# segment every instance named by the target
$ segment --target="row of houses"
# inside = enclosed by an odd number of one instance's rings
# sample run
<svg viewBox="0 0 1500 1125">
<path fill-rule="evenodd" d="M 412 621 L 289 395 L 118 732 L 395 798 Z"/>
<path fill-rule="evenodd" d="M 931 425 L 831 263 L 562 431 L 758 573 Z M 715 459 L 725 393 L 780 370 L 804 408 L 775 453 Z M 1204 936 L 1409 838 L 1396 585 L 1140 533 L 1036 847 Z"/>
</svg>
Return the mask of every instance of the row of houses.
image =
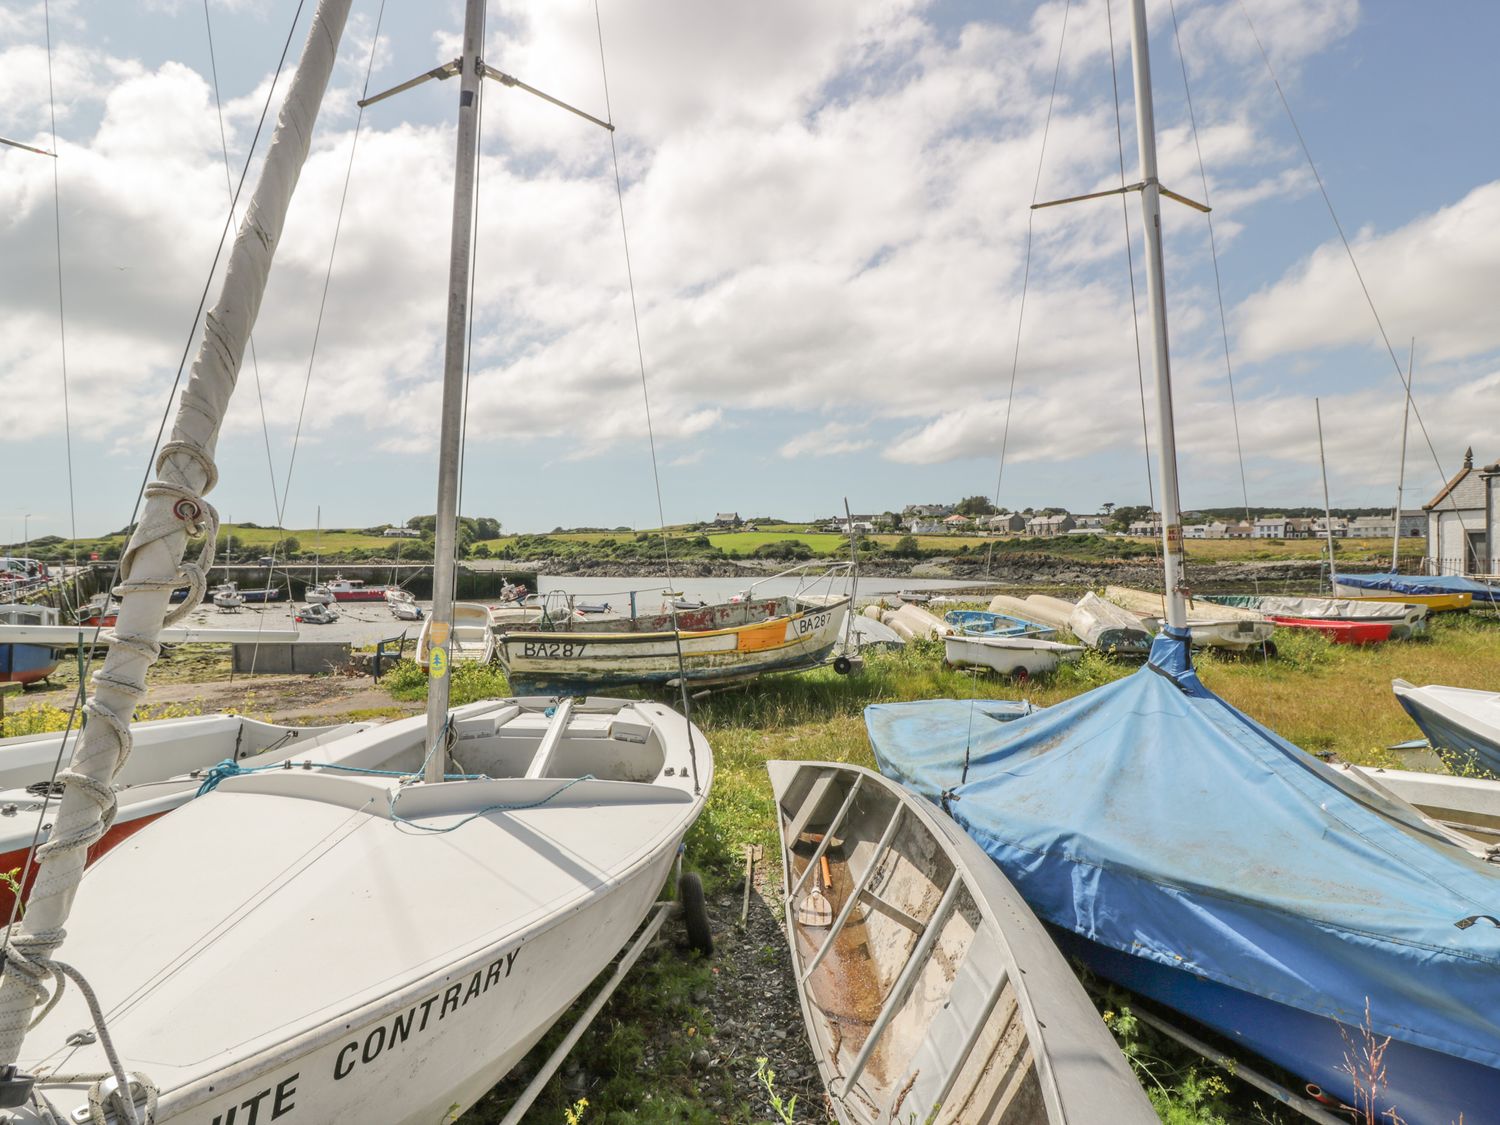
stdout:
<svg viewBox="0 0 1500 1125">
<path fill-rule="evenodd" d="M 1388 539 L 1395 537 L 1397 524 L 1391 515 L 1362 516 L 1351 520 L 1346 517 L 1333 517 L 1330 522 L 1323 517 L 1302 518 L 1279 516 L 1264 517 L 1250 521 L 1215 521 L 1183 525 L 1183 534 L 1185 539 L 1300 539 L 1321 538 L 1330 532 L 1334 538 Z M 1400 518 L 1401 537 L 1420 537 L 1425 534 L 1426 515 L 1420 510 L 1402 511 Z M 1150 518 L 1131 522 L 1127 532 L 1133 536 L 1152 537 L 1160 535 L 1162 530 L 1160 516 L 1154 513 Z"/>
</svg>

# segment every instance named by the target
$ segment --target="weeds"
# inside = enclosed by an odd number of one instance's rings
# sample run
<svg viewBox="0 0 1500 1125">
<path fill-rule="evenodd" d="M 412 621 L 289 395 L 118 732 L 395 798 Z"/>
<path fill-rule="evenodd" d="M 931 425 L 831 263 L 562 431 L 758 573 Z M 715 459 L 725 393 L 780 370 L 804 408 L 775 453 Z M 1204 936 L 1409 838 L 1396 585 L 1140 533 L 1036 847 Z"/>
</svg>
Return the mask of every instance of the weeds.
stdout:
<svg viewBox="0 0 1500 1125">
<path fill-rule="evenodd" d="M 768 1059 L 763 1056 L 756 1059 L 756 1079 L 763 1087 L 771 1107 L 783 1125 L 795 1125 L 795 1110 L 797 1098 L 794 1094 L 788 1101 L 784 1101 L 774 1085 L 776 1073 L 769 1065 Z"/>
</svg>

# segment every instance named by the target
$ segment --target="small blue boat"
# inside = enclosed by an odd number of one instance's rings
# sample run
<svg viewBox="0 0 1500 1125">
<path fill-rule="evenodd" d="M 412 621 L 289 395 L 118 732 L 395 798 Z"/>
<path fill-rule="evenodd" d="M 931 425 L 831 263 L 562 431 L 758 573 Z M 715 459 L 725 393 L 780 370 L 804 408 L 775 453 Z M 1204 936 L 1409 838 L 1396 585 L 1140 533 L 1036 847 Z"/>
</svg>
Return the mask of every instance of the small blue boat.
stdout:
<svg viewBox="0 0 1500 1125">
<path fill-rule="evenodd" d="M 0 683 L 6 682 L 28 684 L 45 679 L 58 667 L 60 659 L 58 650 L 46 645 L 23 643 L 0 643 Z M 0 605 L 0 624 L 54 626 L 58 624 L 58 611 L 51 607 L 16 603 Z"/>
<path fill-rule="evenodd" d="M 1436 576 L 1404 575 L 1391 573 L 1351 574 L 1339 571 L 1336 576 L 1337 584 L 1341 586 L 1413 595 L 1471 594 L 1473 601 L 1500 605 L 1500 585 L 1493 585 L 1459 576 Z"/>
<path fill-rule="evenodd" d="M 945 621 L 963 634 L 982 636 L 1026 636 L 1043 637 L 1053 635 L 1056 630 L 1049 626 L 1008 615 L 989 611 L 967 610 L 952 610 L 945 614 Z"/>
<path fill-rule="evenodd" d="M 1390 1036 L 1373 1113 L 1395 1112 L 1413 1125 L 1492 1120 L 1500 1094 L 1500 871 L 1406 804 L 1367 790 L 1210 694 L 1190 666 L 1187 636 L 1158 636 L 1148 664 L 1131 676 L 1032 714 L 1014 718 L 989 704 L 947 701 L 872 706 L 865 716 L 881 772 L 940 802 L 1000 866 L 1065 949 L 1099 974 L 1176 1010 L 1352 1105 L 1357 1097 L 1345 1057 Z"/>
</svg>

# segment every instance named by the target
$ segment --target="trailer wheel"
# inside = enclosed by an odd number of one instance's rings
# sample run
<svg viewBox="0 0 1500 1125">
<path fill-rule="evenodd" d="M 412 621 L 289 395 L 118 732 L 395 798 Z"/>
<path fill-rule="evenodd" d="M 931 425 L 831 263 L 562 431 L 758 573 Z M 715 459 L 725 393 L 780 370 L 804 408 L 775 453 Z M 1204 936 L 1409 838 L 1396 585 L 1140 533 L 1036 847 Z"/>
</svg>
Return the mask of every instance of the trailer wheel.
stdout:
<svg viewBox="0 0 1500 1125">
<path fill-rule="evenodd" d="M 704 889 L 700 876 L 694 872 L 685 872 L 678 881 L 678 895 L 681 914 L 686 932 L 689 949 L 705 958 L 711 957 L 713 953 L 713 942 Z"/>
<path fill-rule="evenodd" d="M 838 675 L 845 676 L 850 675 L 854 668 L 853 661 L 846 655 L 840 655 L 833 660 L 832 665 L 833 669 Z"/>
<path fill-rule="evenodd" d="M 1262 643 L 1262 653 L 1265 658 L 1270 659 L 1276 659 L 1279 649 L 1273 640 L 1268 640 Z"/>
</svg>

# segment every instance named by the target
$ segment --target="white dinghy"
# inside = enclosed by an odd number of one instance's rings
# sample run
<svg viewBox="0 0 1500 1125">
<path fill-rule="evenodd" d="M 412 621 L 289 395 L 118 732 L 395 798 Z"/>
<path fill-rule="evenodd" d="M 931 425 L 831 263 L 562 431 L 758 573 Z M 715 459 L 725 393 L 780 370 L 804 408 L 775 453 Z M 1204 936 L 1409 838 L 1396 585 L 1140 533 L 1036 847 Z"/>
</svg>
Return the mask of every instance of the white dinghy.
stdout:
<svg viewBox="0 0 1500 1125">
<path fill-rule="evenodd" d="M 1214 605 L 1187 607 L 1187 624 L 1193 646 L 1217 648 L 1235 652 L 1243 652 L 1271 641 L 1275 626 L 1260 614 L 1238 608 Z M 1148 628 L 1157 633 L 1166 620 L 1165 597 L 1160 594 L 1112 585 L 1106 588 L 1106 598 L 1142 618 Z"/>
<path fill-rule="evenodd" d="M 958 635 L 943 637 L 946 663 L 956 667 L 972 666 L 989 668 L 1003 674 L 1027 676 L 1051 672 L 1061 663 L 1076 661 L 1085 650 L 1082 646 L 1025 637 L 997 637 Z"/>
<path fill-rule="evenodd" d="M 69 920 L 69 960 L 87 969 L 128 1072 L 146 1072 L 160 1093 L 156 1122 L 264 1119 L 428 1125 L 456 1115 L 501 1079 L 620 950 L 659 895 L 684 835 L 701 810 L 713 775 L 703 736 L 669 707 L 644 701 L 527 698 L 489 701 L 452 711 L 443 782 L 419 783 L 427 752 L 423 717 L 408 719 L 350 736 L 287 767 L 224 776 L 213 790 L 116 847 L 88 872 Z M 75 1032 L 92 1024 L 79 990 L 71 989 L 28 1037 L 23 1067 L 32 1073 L 100 1074 L 110 1070 L 99 1043 L 78 1044 Z M 40 1088 L 64 1121 L 85 1103 L 90 1082 L 44 1079 Z"/>
<path fill-rule="evenodd" d="M 453 663 L 488 663 L 493 659 L 495 652 L 495 637 L 492 629 L 489 607 L 480 603 L 454 602 L 453 615 L 448 656 Z M 415 659 L 422 668 L 429 669 L 430 657 L 433 645 L 433 630 L 445 628 L 442 622 L 435 625 L 433 616 L 425 619 L 417 641 Z"/>
<path fill-rule="evenodd" d="M 788 934 L 807 1033 L 834 1110 L 843 1125 L 913 1120 L 941 1125 L 996 1125 L 1013 1122 L 1138 1125 L 1158 1120 L 1111 1035 L 1044 927 L 990 858 L 938 808 L 868 769 L 821 762 L 770 761 L 767 766 L 778 805 Z M 798 906 L 817 883 L 831 910 L 831 919 L 808 919 Z"/>
<path fill-rule="evenodd" d="M 1149 652 L 1153 634 L 1139 617 L 1125 609 L 1088 591 L 1074 607 L 1069 616 L 1069 630 L 1085 644 L 1106 653 L 1143 655 Z"/>
</svg>

